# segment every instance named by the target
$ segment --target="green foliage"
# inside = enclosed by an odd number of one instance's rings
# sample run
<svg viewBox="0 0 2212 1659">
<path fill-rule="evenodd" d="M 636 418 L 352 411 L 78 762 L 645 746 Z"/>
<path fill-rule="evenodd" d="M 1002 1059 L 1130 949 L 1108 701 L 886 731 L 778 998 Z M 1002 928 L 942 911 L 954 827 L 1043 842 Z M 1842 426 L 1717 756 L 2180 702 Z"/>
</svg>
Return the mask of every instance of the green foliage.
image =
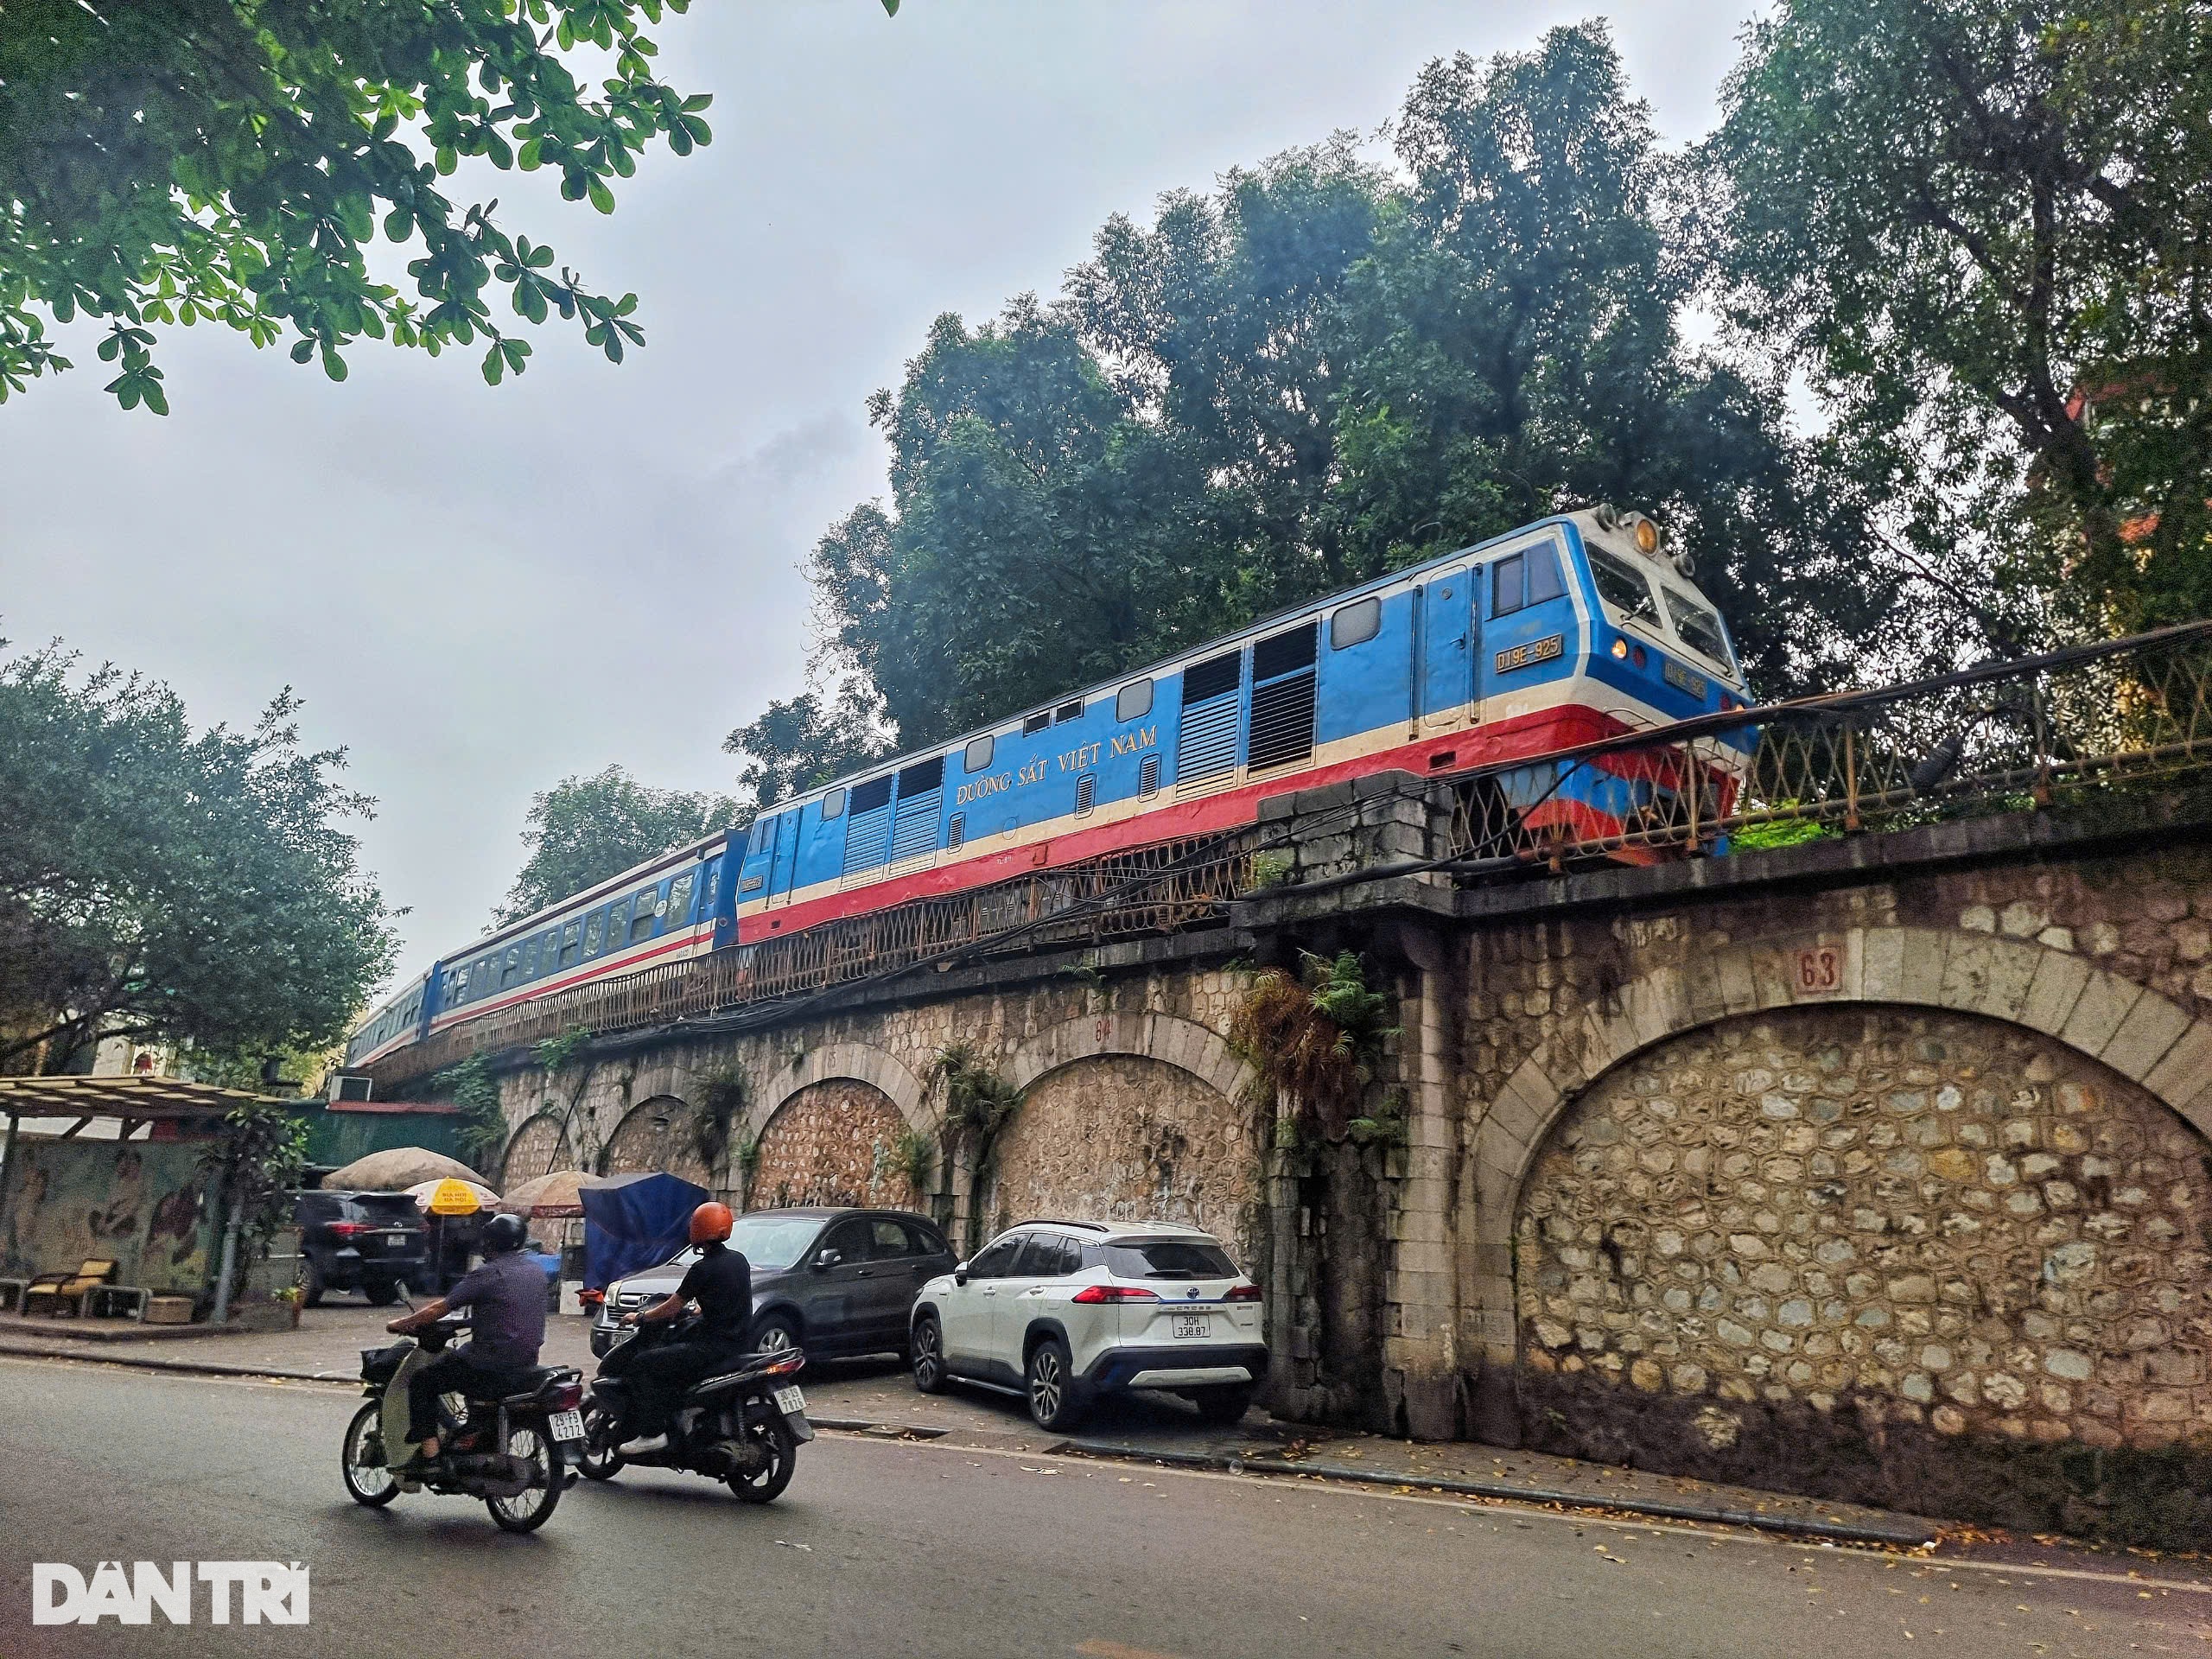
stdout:
<svg viewBox="0 0 2212 1659">
<path fill-rule="evenodd" d="M 915 1196 L 925 1195 L 929 1190 L 929 1179 L 936 1160 L 936 1147 L 931 1135 L 910 1127 L 902 1127 L 893 1137 L 886 1151 L 884 1166 L 903 1175 Z"/>
<path fill-rule="evenodd" d="M 578 1023 L 551 1037 L 542 1039 L 533 1046 L 532 1054 L 536 1063 L 551 1076 L 556 1076 L 566 1068 L 577 1054 L 588 1046 L 594 1033 L 589 1027 Z"/>
<path fill-rule="evenodd" d="M 1809 819 L 1781 819 L 1749 825 L 1732 832 L 1728 839 L 1736 850 L 1758 850 L 1793 846 L 1834 836 L 1839 832 L 1825 825 Z"/>
<path fill-rule="evenodd" d="M 980 1169 L 983 1154 L 1019 1107 L 1020 1091 L 995 1071 L 970 1045 L 955 1043 L 938 1051 L 930 1077 L 944 1089 L 946 1124 L 953 1132 L 965 1135 L 978 1150 L 977 1166 Z"/>
<path fill-rule="evenodd" d="M 1713 194 L 1710 251 L 1738 323 L 1823 398 L 1838 457 L 1857 484 L 1889 501 L 1888 532 L 1908 556 L 1978 599 L 1985 637 L 2001 648 L 2048 620 L 2067 633 L 2117 632 L 2212 613 L 2212 439 L 2202 390 L 2212 378 L 2212 15 L 2190 0 L 1789 0 L 1754 26 L 1725 97 L 1726 120 L 1701 156 Z"/>
<path fill-rule="evenodd" d="M 1295 858 L 1291 853 L 1281 851 L 1262 851 L 1253 855 L 1251 861 L 1252 879 L 1255 888 L 1266 888 L 1287 883 L 1295 868 Z"/>
<path fill-rule="evenodd" d="M 1347 1137 L 1355 1146 L 1364 1147 L 1372 1145 L 1402 1147 L 1408 1143 L 1408 1126 L 1407 1103 L 1402 1094 L 1394 1090 L 1387 1095 L 1379 1110 L 1351 1118 L 1346 1126 Z"/>
<path fill-rule="evenodd" d="M 698 1101 L 694 1109 L 692 1131 L 695 1149 L 709 1172 L 720 1168 L 731 1147 L 733 1129 L 744 1109 L 747 1091 L 742 1072 L 734 1065 L 723 1065 L 707 1073 L 701 1084 Z"/>
<path fill-rule="evenodd" d="M 534 796 L 522 838 L 529 855 L 494 918 L 498 923 L 518 919 L 651 859 L 720 830 L 743 828 L 752 821 L 753 807 L 729 797 L 645 787 L 617 764 L 590 778 L 570 778 Z"/>
<path fill-rule="evenodd" d="M 690 0 L 445 0 L 435 7 L 372 0 L 12 0 L 0 14 L 0 402 L 38 375 L 68 368 L 46 330 L 82 315 L 111 321 L 99 355 L 121 372 L 106 385 L 124 406 L 167 413 L 152 325 L 220 323 L 264 347 L 293 333 L 292 359 L 345 379 L 346 346 L 364 337 L 431 352 L 485 341 L 482 373 L 491 384 L 524 368 L 531 347 L 494 322 L 490 290 L 502 287 L 512 315 L 536 326 L 556 311 L 613 363 L 644 342 L 634 296 L 594 293 L 545 245 L 495 225 L 496 200 L 459 209 L 442 185 L 469 157 L 500 170 L 557 170 L 563 197 L 613 213 L 615 185 L 659 139 L 680 156 L 710 141 L 706 95 L 683 96 L 653 74 L 657 45 L 641 29 Z M 408 251 L 411 296 L 378 276 L 372 251 L 378 234 Z"/>
<path fill-rule="evenodd" d="M 393 945 L 381 897 L 358 866 L 358 842 L 337 825 L 372 804 L 334 783 L 343 753 L 302 751 L 289 691 L 274 699 L 251 732 L 191 729 L 182 703 L 165 687 L 107 665 L 80 675 L 76 657 L 54 646 L 0 662 L 0 1071 L 19 1068 L 43 1052 L 54 1063 L 99 1034 L 186 1043 L 215 1055 L 321 1049 L 340 1039 L 372 986 L 390 969 Z"/>
<path fill-rule="evenodd" d="M 429 1085 L 432 1094 L 442 1094 L 466 1114 L 457 1133 L 458 1141 L 480 1172 L 490 1173 L 487 1160 L 505 1147 L 509 1131 L 502 1109 L 500 1091 L 489 1054 L 480 1049 L 434 1078 Z"/>
<path fill-rule="evenodd" d="M 302 1184 L 307 1158 L 308 1128 L 305 1122 L 274 1103 L 256 1102 L 241 1104 L 225 1115 L 223 1135 L 201 1152 L 197 1165 L 203 1178 L 219 1185 L 226 1204 L 238 1208 L 244 1237 L 262 1247 L 291 1218 L 291 1192 Z"/>
<path fill-rule="evenodd" d="M 892 502 L 860 505 L 819 541 L 810 570 L 830 626 L 822 665 L 874 688 L 904 745 L 931 741 L 1202 641 L 1262 613 L 1443 552 L 1554 511 L 1607 499 L 1656 512 L 1691 547 L 1764 690 L 1784 695 L 1863 671 L 1868 640 L 1887 642 L 1904 578 L 1869 567 L 1856 497 L 1827 486 L 1821 451 L 1789 435 L 1779 389 L 1708 361 L 1683 343 L 1675 320 L 1689 300 L 1688 238 L 1663 156 L 1601 25 L 1552 31 L 1533 54 L 1433 63 L 1413 87 L 1395 128 L 1402 183 L 1369 166 L 1348 134 L 1228 174 L 1213 194 L 1169 193 L 1148 226 L 1114 218 L 1052 304 L 1024 296 L 981 327 L 940 316 L 899 386 L 869 404 L 890 449 Z M 858 730 L 838 709 L 814 708 L 833 730 Z"/>
<path fill-rule="evenodd" d="M 1345 951 L 1332 959 L 1303 951 L 1297 976 L 1274 968 L 1257 973 L 1232 1017 L 1229 1042 L 1254 1069 L 1263 1101 L 1287 1109 L 1278 1122 L 1276 1145 L 1289 1150 L 1313 1137 L 1338 1141 L 1351 1136 L 1355 1121 L 1363 1121 L 1368 1139 L 1387 1137 L 1387 1112 L 1361 1118 L 1357 1108 L 1389 1039 L 1398 1034 L 1398 1027 L 1385 1025 L 1392 1000 L 1366 986 L 1364 963 L 1357 953 Z"/>
<path fill-rule="evenodd" d="M 725 739 L 724 751 L 749 758 L 739 779 L 763 810 L 893 753 L 893 741 L 883 728 L 880 702 L 849 678 L 831 699 L 810 691 L 794 699 L 771 702 L 766 713 Z"/>
</svg>

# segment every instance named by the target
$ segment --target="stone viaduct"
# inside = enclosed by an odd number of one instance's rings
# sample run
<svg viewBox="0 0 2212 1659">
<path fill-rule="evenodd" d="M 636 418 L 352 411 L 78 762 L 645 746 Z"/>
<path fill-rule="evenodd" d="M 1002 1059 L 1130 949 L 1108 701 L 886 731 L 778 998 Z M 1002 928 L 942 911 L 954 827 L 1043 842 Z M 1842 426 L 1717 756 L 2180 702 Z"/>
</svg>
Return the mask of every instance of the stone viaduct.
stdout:
<svg viewBox="0 0 2212 1659">
<path fill-rule="evenodd" d="M 1280 1415 L 1433 1438 L 1460 1436 L 2019 1520 L 2113 1501 L 2114 1471 L 2212 1431 L 2212 802 L 2152 798 L 2093 823 L 2031 811 L 1708 859 L 1465 886 L 1433 873 L 1363 879 L 1357 870 L 1430 846 L 1436 804 L 1414 779 L 1378 779 L 1270 803 L 1274 823 L 1332 813 L 1281 882 L 1240 899 L 1226 925 L 1101 948 L 949 964 L 850 990 L 788 1024 L 721 1036 L 667 1028 L 587 1045 L 553 1072 L 521 1050 L 503 1060 L 508 1181 L 553 1166 L 673 1167 L 751 1206 L 861 1201 L 933 1210 L 969 1248 L 1003 1224 L 1036 1215 L 1173 1217 L 1216 1230 L 1263 1284 L 1276 1363 L 1269 1402 Z M 1227 1034 L 1255 966 L 1356 949 L 1398 1011 L 1365 1144 L 1288 1135 Z M 988 1148 L 945 1125 L 937 1058 L 951 1047 L 1011 1083 L 1020 1102 Z"/>
</svg>

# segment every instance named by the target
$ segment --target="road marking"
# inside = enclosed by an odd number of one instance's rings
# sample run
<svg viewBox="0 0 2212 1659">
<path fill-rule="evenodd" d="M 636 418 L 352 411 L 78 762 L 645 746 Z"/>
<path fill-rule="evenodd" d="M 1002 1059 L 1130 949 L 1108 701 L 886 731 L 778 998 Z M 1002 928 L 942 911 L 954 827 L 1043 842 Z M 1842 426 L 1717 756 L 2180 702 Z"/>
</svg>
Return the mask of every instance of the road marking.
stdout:
<svg viewBox="0 0 2212 1659">
<path fill-rule="evenodd" d="M 1091 1638 L 1076 1644 L 1072 1651 L 1092 1659 L 1179 1659 L 1176 1656 L 1131 1646 L 1105 1638 Z"/>
</svg>

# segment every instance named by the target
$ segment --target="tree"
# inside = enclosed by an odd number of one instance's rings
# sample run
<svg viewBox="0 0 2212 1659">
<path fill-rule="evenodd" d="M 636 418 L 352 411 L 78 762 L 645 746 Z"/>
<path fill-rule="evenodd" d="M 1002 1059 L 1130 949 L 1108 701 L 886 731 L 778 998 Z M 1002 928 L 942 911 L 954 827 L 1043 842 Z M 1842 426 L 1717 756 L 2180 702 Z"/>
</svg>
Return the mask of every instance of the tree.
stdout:
<svg viewBox="0 0 2212 1659">
<path fill-rule="evenodd" d="M 110 319 L 99 355 L 120 372 L 107 387 L 124 407 L 168 412 L 151 324 L 221 322 L 264 347 L 294 332 L 293 360 L 346 378 L 345 346 L 365 336 L 431 352 L 485 340 L 482 373 L 493 384 L 524 368 L 531 346 L 495 323 L 486 289 L 504 285 L 512 315 L 535 326 L 556 310 L 613 363 L 644 341 L 634 297 L 594 293 L 544 245 L 495 225 L 496 200 L 458 210 L 441 184 L 469 156 L 501 169 L 558 168 L 563 196 L 613 213 L 615 186 L 659 138 L 680 156 L 710 141 L 706 95 L 683 96 L 652 73 L 658 46 L 642 29 L 690 0 L 12 0 L 0 13 L 0 402 L 37 376 L 71 367 L 47 334 L 47 320 Z M 378 229 L 391 244 L 411 248 L 412 298 L 371 269 Z M 586 67 L 601 78 L 594 94 L 576 77 Z"/>
<path fill-rule="evenodd" d="M 1834 417 L 1836 450 L 1864 486 L 1896 500 L 1891 533 L 1912 559 L 1986 587 L 2000 636 L 2032 630 L 2040 615 L 2067 632 L 2115 632 L 2212 612 L 2212 429 L 2202 391 L 2212 376 L 2212 14 L 2191 0 L 1789 0 L 1755 28 L 1724 95 L 1725 120 L 1701 155 L 1713 189 L 1713 251 L 1739 325 L 1807 375 Z"/>
<path fill-rule="evenodd" d="M 880 704 L 857 682 L 848 677 L 831 696 L 810 691 L 787 701 L 772 702 L 761 717 L 731 733 L 723 745 L 726 752 L 750 757 L 739 779 L 763 810 L 892 754 L 893 745 L 883 725 Z"/>
<path fill-rule="evenodd" d="M 655 789 L 639 784 L 617 764 L 590 778 L 571 777 L 534 796 L 521 839 L 530 852 L 493 920 L 499 924 L 518 919 L 660 855 L 726 830 L 743 828 L 750 823 L 753 809 L 744 802 L 709 793 Z"/>
<path fill-rule="evenodd" d="M 191 730 L 182 704 L 167 688 L 108 665 L 80 676 L 75 657 L 51 645 L 0 664 L 0 1071 L 60 1060 L 103 1035 L 176 1042 L 225 1054 L 321 1046 L 340 1040 L 370 988 L 390 969 L 394 944 L 378 891 L 358 868 L 358 843 L 338 825 L 372 804 L 334 783 L 343 753 L 301 751 L 289 691 L 275 699 L 251 733 Z"/>
</svg>

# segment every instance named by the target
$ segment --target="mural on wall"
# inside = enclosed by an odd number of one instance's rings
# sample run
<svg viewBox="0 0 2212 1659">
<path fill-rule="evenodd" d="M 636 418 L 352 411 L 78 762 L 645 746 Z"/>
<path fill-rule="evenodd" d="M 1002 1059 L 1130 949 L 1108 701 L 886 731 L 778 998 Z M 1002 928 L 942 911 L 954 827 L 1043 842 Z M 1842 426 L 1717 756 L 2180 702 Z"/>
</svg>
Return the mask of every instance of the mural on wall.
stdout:
<svg viewBox="0 0 2212 1659">
<path fill-rule="evenodd" d="M 154 1290 L 197 1294 L 208 1273 L 208 1222 L 202 1180 L 196 1168 L 199 1142 L 36 1141 L 19 1141 L 20 1168 L 9 1211 L 4 1256 L 36 1270 L 59 1270 L 95 1257 L 117 1260 L 118 1281 Z"/>
</svg>

